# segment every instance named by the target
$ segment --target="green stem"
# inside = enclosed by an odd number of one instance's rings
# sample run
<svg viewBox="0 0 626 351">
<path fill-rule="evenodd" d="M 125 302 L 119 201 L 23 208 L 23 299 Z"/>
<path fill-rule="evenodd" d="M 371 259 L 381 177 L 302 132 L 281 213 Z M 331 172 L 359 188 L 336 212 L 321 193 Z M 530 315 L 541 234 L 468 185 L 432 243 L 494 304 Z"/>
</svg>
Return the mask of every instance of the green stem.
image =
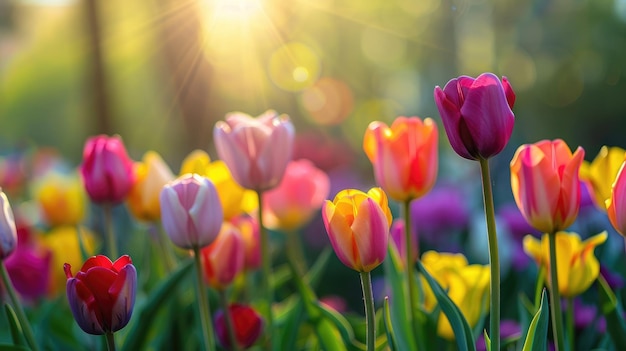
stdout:
<svg viewBox="0 0 626 351">
<path fill-rule="evenodd" d="M 360 275 L 364 300 L 366 321 L 366 346 L 366 351 L 374 351 L 375 349 L 376 336 L 375 325 L 375 313 L 373 295 L 371 281 L 371 277 L 370 272 L 360 272 Z"/>
<path fill-rule="evenodd" d="M 556 351 L 565 351 L 562 320 L 562 313 L 558 280 L 557 271 L 556 248 L 556 233 L 550 233 L 549 236 L 550 271 L 550 295 L 551 305 L 550 303 L 552 318 L 553 334 L 555 342 L 555 347 Z"/>
<path fill-rule="evenodd" d="M 171 245 L 169 245 L 169 239 L 160 224 L 155 223 L 151 225 L 153 229 L 157 231 L 157 244 L 163 256 L 163 260 L 164 266 L 166 273 L 170 273 L 174 270 L 175 266 L 175 260 L 171 249 Z"/>
<path fill-rule="evenodd" d="M 224 316 L 226 324 L 229 339 L 230 339 L 231 350 L 238 351 L 242 350 L 236 337 L 236 333 L 234 323 L 232 317 L 230 313 L 227 295 L 224 289 L 219 290 L 219 295 L 220 303 L 224 312 Z"/>
<path fill-rule="evenodd" d="M 78 241 L 80 251 L 82 260 L 84 263 L 90 256 L 90 255 L 86 247 L 83 239 L 82 230 L 81 226 L 79 224 L 77 225 L 76 226 L 76 230 Z"/>
<path fill-rule="evenodd" d="M 107 332 L 105 334 L 107 345 L 107 347 L 108 351 L 115 351 L 116 349 L 114 338 L 114 333 L 112 332 Z"/>
<path fill-rule="evenodd" d="M 295 273 L 302 277 L 306 272 L 307 267 L 305 259 L 305 255 L 302 246 L 299 234 L 297 231 L 290 231 L 285 233 L 286 237 L 287 250 L 286 255 L 287 253 L 288 258 L 294 266 L 295 270 L 294 274 Z"/>
<path fill-rule="evenodd" d="M 117 245 L 115 235 L 113 228 L 112 209 L 112 205 L 108 204 L 103 204 L 104 223 L 103 224 L 105 228 L 105 234 L 107 238 L 107 241 L 109 253 L 109 258 L 114 261 L 119 257 L 118 254 Z"/>
<path fill-rule="evenodd" d="M 265 308 L 265 313 L 267 320 L 267 350 L 273 350 L 272 345 L 273 336 L 274 332 L 272 307 L 273 295 L 271 280 L 272 276 L 271 256 L 269 246 L 269 234 L 264 225 L 263 224 L 263 202 L 262 191 L 257 191 L 258 203 L 258 218 L 260 234 L 260 242 L 262 266 L 261 288 L 264 295 L 264 299 L 263 303 Z"/>
<path fill-rule="evenodd" d="M 416 289 L 413 258 L 419 256 L 419 247 L 416 253 L 413 252 L 411 236 L 411 225 L 410 206 L 411 200 L 404 201 L 403 214 L 405 225 L 404 231 L 405 239 L 405 260 L 408 290 L 409 312 L 409 316 L 412 329 L 415 334 L 415 338 L 419 345 L 423 339 L 422 334 L 421 326 L 418 322 L 418 316 L 416 315 L 417 307 L 417 303 L 419 300 L 419 289 Z"/>
<path fill-rule="evenodd" d="M 567 300 L 566 324 L 568 335 L 569 350 L 574 350 L 574 343 L 575 339 L 574 328 L 574 310 L 573 297 L 568 297 Z"/>
<path fill-rule="evenodd" d="M 492 350 L 500 350 L 500 269 L 496 227 L 494 203 L 488 159 L 479 158 L 483 191 L 483 195 L 488 234 L 489 261 L 490 265 L 490 337 Z"/>
<path fill-rule="evenodd" d="M 197 296 L 199 305 L 199 309 L 203 339 L 204 339 L 204 344 L 207 350 L 215 350 L 215 343 L 213 335 L 213 328 L 209 313 L 209 304 L 206 293 L 202 275 L 202 268 L 200 254 L 200 249 L 194 246 L 193 250 L 196 269 Z"/>
<path fill-rule="evenodd" d="M 33 351 L 38 351 L 39 349 L 37 344 L 35 340 L 34 334 L 21 304 L 16 293 L 5 266 L 4 261 L 0 262 L 1 269 L 0 269 L 4 286 L 9 295 L 11 302 L 13 306 L 27 342 Z"/>
</svg>

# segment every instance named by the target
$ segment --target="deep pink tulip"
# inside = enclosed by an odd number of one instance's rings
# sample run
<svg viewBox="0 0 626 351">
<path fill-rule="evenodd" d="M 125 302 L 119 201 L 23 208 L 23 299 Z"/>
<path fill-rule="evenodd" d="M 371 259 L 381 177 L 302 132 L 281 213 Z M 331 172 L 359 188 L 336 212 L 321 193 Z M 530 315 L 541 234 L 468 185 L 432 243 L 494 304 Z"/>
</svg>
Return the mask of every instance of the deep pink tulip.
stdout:
<svg viewBox="0 0 626 351">
<path fill-rule="evenodd" d="M 405 267 L 406 257 L 406 244 L 405 225 L 405 221 L 402 219 L 394 219 L 392 223 L 390 231 L 390 235 L 392 246 L 400 259 L 399 264 Z M 417 257 L 418 251 L 417 238 L 414 231 L 410 234 L 411 247 L 411 251 L 414 255 L 411 262 L 417 262 Z"/>
<path fill-rule="evenodd" d="M 201 248 L 213 242 L 219 233 L 223 222 L 223 209 L 216 188 L 210 180 L 196 174 L 187 173 L 164 186 L 160 194 L 161 219 L 163 228 L 175 245 L 185 249 Z"/>
<path fill-rule="evenodd" d="M 203 275 L 206 282 L 212 287 L 219 290 L 224 290 L 232 283 L 239 273 L 243 271 L 245 263 L 245 244 L 238 229 L 230 223 L 225 221 L 219 234 L 213 243 L 201 249 L 200 254 L 203 270 Z"/>
<path fill-rule="evenodd" d="M 278 185 L 283 177 L 287 163 L 291 160 L 295 129 L 287 115 L 279 115 L 274 111 L 270 110 L 256 118 L 240 112 L 231 113 L 226 116 L 226 120 L 217 122 L 214 129 L 214 137 L 216 149 L 219 156 L 228 166 L 234 179 L 243 187 L 257 191 L 268 190 Z"/>
<path fill-rule="evenodd" d="M 109 137 L 105 135 L 99 135 L 88 139 L 85 145 L 83 153 L 83 162 L 80 169 L 85 188 L 89 196 L 94 203 L 110 203 L 115 204 L 123 202 L 129 193 L 134 183 L 134 173 L 133 171 L 134 163 L 129 157 L 121 138 L 118 136 Z"/>
<path fill-rule="evenodd" d="M 0 260 L 4 260 L 10 255 L 11 255 L 17 246 L 17 231 L 14 216 L 8 199 L 5 193 L 0 190 Z"/>
<path fill-rule="evenodd" d="M 606 202 L 607 209 L 607 213 L 611 223 L 618 233 L 626 237 L 626 169 L 625 171 L 626 163 L 625 161 L 620 168 L 612 186 L 610 199 Z"/>
<path fill-rule="evenodd" d="M 76 322 L 86 333 L 98 335 L 116 331 L 126 326 L 131 317 L 135 300 L 137 280 L 137 273 L 130 257 L 126 254 L 113 262 L 107 256 L 99 255 L 88 259 L 76 276 L 72 275 L 70 264 L 64 264 L 64 270 L 68 280 L 66 287 L 68 300 Z"/>
<path fill-rule="evenodd" d="M 449 81 L 442 90 L 438 85 L 434 91 L 434 98 L 443 122 L 445 130 L 451 145 L 455 152 L 466 159 L 475 160 L 481 158 L 485 159 L 493 156 L 501 152 L 508 142 L 512 133 L 515 118 L 512 110 L 515 100 L 515 95 L 506 77 L 502 77 L 502 82 L 493 73 L 483 73 L 475 79 L 467 76 L 460 76 Z"/>
<path fill-rule="evenodd" d="M 280 184 L 275 188 L 267 192 L 264 197 L 264 213 L 267 217 L 264 222 L 269 228 L 277 228 L 289 231 L 296 229 L 306 224 L 320 208 L 329 194 L 330 188 L 330 181 L 327 174 L 313 165 L 309 160 L 301 159 L 302 160 L 293 161 L 288 164 L 283 178 Z"/>
<path fill-rule="evenodd" d="M 252 308 L 248 306 L 239 304 L 233 304 L 228 307 L 234 326 L 235 332 L 235 336 L 239 345 L 244 348 L 248 348 L 254 344 L 260 336 L 263 329 L 263 320 L 259 314 Z M 216 336 L 220 344 L 226 349 L 230 349 L 231 344 L 228 335 L 228 331 L 223 310 L 219 310 L 216 314 L 214 320 Z"/>
</svg>

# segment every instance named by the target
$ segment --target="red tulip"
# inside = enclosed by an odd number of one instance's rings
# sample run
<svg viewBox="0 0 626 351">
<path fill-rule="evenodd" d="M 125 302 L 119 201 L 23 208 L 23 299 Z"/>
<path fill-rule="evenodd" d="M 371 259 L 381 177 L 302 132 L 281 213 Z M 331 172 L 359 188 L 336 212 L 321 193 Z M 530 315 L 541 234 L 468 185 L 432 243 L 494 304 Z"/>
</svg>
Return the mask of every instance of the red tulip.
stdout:
<svg viewBox="0 0 626 351">
<path fill-rule="evenodd" d="M 263 321 L 259 314 L 252 308 L 248 306 L 235 304 L 229 306 L 229 311 L 234 324 L 235 336 L 239 345 L 244 348 L 248 348 L 254 344 L 261 334 L 263 327 Z M 217 339 L 223 347 L 229 349 L 231 345 L 228 335 L 224 312 L 221 310 L 216 313 L 215 320 L 215 327 Z"/>
</svg>

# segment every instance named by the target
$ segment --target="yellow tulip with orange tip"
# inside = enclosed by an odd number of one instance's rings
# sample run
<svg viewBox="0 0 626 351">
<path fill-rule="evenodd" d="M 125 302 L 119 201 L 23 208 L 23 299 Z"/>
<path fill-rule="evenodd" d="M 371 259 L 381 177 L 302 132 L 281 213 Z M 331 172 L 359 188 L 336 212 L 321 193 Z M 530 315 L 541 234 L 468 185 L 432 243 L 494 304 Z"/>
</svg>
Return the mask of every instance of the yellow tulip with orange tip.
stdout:
<svg viewBox="0 0 626 351">
<path fill-rule="evenodd" d="M 624 160 L 626 155 L 626 150 L 619 147 L 613 147 L 603 146 L 592 162 L 584 161 L 580 169 L 580 179 L 586 183 L 589 188 L 595 203 L 601 210 L 607 209 L 606 202 L 611 196 L 612 186 Z"/>
<path fill-rule="evenodd" d="M 55 171 L 51 171 L 46 173 L 35 181 L 33 187 L 34 197 L 41 212 L 42 218 L 49 227 L 65 225 L 76 225 L 82 222 L 85 216 L 85 210 L 87 203 L 86 195 L 82 184 L 77 173 L 73 173 L 69 174 Z"/>
<path fill-rule="evenodd" d="M 258 208 L 258 203 L 256 194 L 253 190 L 248 190 L 240 186 L 234 179 L 226 164 L 220 160 L 212 161 L 207 153 L 201 150 L 194 150 L 184 159 L 181 167 L 180 174 L 193 173 L 209 178 L 216 187 L 224 213 L 224 219 L 229 220 L 243 213 L 251 213 Z"/>
<path fill-rule="evenodd" d="M 451 300 L 458 306 L 471 328 L 477 325 L 481 317 L 489 311 L 489 292 L 490 272 L 489 265 L 469 264 L 465 256 L 461 254 L 441 253 L 434 251 L 427 251 L 422 255 L 421 262 L 428 272 L 442 287 L 447 293 Z M 455 336 L 451 326 L 445 314 L 441 313 L 438 318 L 437 334 L 445 339 L 454 340 Z M 424 306 L 427 311 L 433 311 L 438 302 L 426 281 L 422 276 L 422 285 L 424 289 Z"/>
<path fill-rule="evenodd" d="M 94 254 L 97 243 L 94 234 L 86 228 L 78 226 L 56 226 L 40 238 L 42 246 L 48 249 L 52 252 L 52 260 L 51 264 L 52 274 L 50 281 L 49 292 L 54 295 L 63 290 L 64 290 L 67 278 L 64 272 L 60 267 L 63 267 L 64 263 L 69 263 L 70 265 L 81 266 L 83 262 L 77 230 L 79 230 L 84 247 L 88 255 Z"/>
<path fill-rule="evenodd" d="M 594 249 L 607 240 L 607 232 L 603 232 L 582 241 L 579 235 L 575 233 L 561 231 L 556 233 L 556 266 L 558 278 L 558 288 L 561 295 L 565 297 L 573 297 L 581 294 L 586 291 L 597 278 L 600 271 L 600 266 L 598 261 L 594 254 Z M 550 274 L 549 245 L 548 234 L 544 234 L 541 241 L 528 234 L 524 239 L 523 244 L 525 252 L 531 257 Z"/>
<path fill-rule="evenodd" d="M 158 153 L 149 150 L 143 157 L 142 162 L 135 163 L 134 171 L 136 180 L 127 198 L 127 204 L 130 211 L 135 218 L 139 220 L 151 222 L 158 221 L 161 217 L 159 198 L 160 193 L 164 185 L 175 178 L 169 167 Z"/>
</svg>

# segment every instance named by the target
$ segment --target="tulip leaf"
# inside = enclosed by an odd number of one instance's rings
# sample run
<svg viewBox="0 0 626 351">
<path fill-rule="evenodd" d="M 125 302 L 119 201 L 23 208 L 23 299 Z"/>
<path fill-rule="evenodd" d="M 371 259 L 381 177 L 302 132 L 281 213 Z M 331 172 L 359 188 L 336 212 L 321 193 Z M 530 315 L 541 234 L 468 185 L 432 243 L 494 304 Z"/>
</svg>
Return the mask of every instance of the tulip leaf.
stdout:
<svg viewBox="0 0 626 351">
<path fill-rule="evenodd" d="M 346 318 L 335 310 L 320 303 L 317 303 L 316 306 L 321 313 L 322 317 L 327 319 L 333 323 L 336 327 L 340 334 L 342 338 L 346 344 L 353 343 L 355 339 L 354 330 L 353 332 L 352 327 Z"/>
<path fill-rule="evenodd" d="M 426 279 L 433 292 L 442 311 L 448 319 L 456 339 L 457 344 L 459 351 L 475 351 L 475 343 L 471 328 L 458 307 L 449 297 L 447 294 L 439 284 L 427 271 L 420 261 L 418 261 L 418 267 Z"/>
<path fill-rule="evenodd" d="M 600 288 L 599 292 L 600 308 L 606 320 L 607 330 L 617 350 L 626 350 L 626 326 L 624 322 L 622 310 L 614 293 L 604 278 L 600 275 L 598 278 Z"/>
<path fill-rule="evenodd" d="M 299 334 L 299 329 L 303 319 L 304 315 L 304 308 L 302 300 L 298 299 L 294 306 L 288 312 L 284 317 L 284 329 L 281 330 L 281 335 L 279 344 L 282 350 L 295 350 L 296 346 L 297 338 Z"/>
<path fill-rule="evenodd" d="M 180 284 L 180 281 L 192 270 L 194 259 L 188 259 L 187 261 L 179 263 L 179 267 L 164 280 L 158 284 L 148 297 L 147 301 L 143 305 L 138 315 L 133 328 L 128 334 L 123 346 L 123 350 L 138 350 L 143 349 L 146 338 L 150 331 L 150 327 L 157 313 L 162 307 L 166 305 L 164 302 L 169 298 L 178 295 L 174 292 Z"/>
<path fill-rule="evenodd" d="M 9 327 L 13 343 L 18 346 L 26 346 L 25 339 L 24 341 L 22 328 L 13 309 L 10 305 L 5 303 L 5 310 L 9 324 Z"/>
<path fill-rule="evenodd" d="M 484 338 L 485 342 L 485 346 L 487 351 L 491 351 L 491 343 L 490 338 L 486 330 L 483 330 Z"/>
<path fill-rule="evenodd" d="M 547 344 L 547 334 L 549 318 L 548 308 L 548 303 L 546 293 L 546 289 L 544 288 L 542 293 L 539 307 L 531 321 L 522 350 L 525 351 L 545 351 Z"/>
<path fill-rule="evenodd" d="M 387 295 L 384 299 L 383 308 L 383 317 L 385 329 L 386 334 L 390 351 L 395 351 L 399 350 L 397 344 L 393 328 L 391 321 L 391 318 L 389 306 L 389 299 Z"/>
<path fill-rule="evenodd" d="M 0 351 L 29 351 L 30 349 L 28 347 L 20 345 L 4 344 L 0 344 Z"/>
</svg>

